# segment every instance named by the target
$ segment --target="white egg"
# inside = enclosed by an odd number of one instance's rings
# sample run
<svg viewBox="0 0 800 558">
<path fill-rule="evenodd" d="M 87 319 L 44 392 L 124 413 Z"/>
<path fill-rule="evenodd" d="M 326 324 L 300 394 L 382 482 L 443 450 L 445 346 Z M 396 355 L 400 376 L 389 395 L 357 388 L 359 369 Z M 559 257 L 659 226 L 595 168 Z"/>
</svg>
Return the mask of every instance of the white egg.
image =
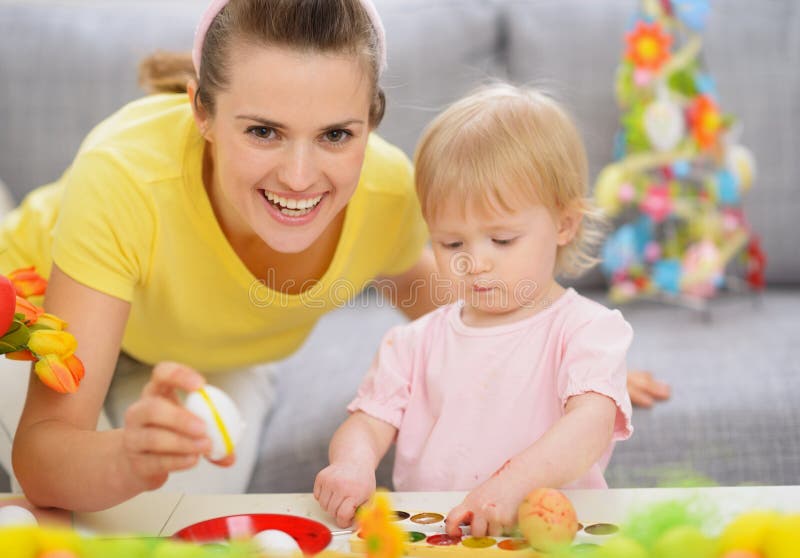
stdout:
<svg viewBox="0 0 800 558">
<path fill-rule="evenodd" d="M 269 529 L 257 533 L 253 538 L 260 550 L 270 555 L 288 555 L 300 552 L 300 548 L 295 539 L 285 532 L 280 530 L 273 529 Z"/>
<path fill-rule="evenodd" d="M 207 434 L 212 443 L 212 450 L 208 458 L 214 460 L 219 460 L 235 452 L 236 445 L 239 441 L 244 431 L 245 425 L 242 416 L 233 400 L 223 391 L 213 386 L 207 385 L 205 387 L 189 394 L 185 402 L 185 407 L 204 421 L 207 427 Z"/>
<path fill-rule="evenodd" d="M 34 515 L 28 510 L 22 507 L 13 505 L 1 507 L 0 510 L 0 527 L 23 526 L 37 526 L 38 523 Z"/>
<path fill-rule="evenodd" d="M 677 103 L 664 99 L 659 99 L 649 104 L 644 113 L 644 125 L 646 133 L 652 144 L 659 151 L 668 151 L 676 147 L 685 135 L 685 125 L 683 113 Z"/>
</svg>

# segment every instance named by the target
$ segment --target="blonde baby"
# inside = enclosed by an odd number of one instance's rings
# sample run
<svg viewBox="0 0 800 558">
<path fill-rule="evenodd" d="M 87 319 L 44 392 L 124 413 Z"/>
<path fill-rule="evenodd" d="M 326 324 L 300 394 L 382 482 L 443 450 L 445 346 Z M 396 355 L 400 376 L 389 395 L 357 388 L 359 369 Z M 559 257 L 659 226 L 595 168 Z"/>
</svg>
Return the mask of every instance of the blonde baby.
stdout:
<svg viewBox="0 0 800 558">
<path fill-rule="evenodd" d="M 375 468 L 392 443 L 397 444 L 393 478 L 396 491 L 464 490 L 469 494 L 447 516 L 447 532 L 457 534 L 463 521 L 470 524 L 473 536 L 498 535 L 514 527 L 518 504 L 535 487 L 605 488 L 603 472 L 615 441 L 631 436 L 631 404 L 626 388 L 626 355 L 633 333 L 621 314 L 560 285 L 556 276 L 576 276 L 596 263 L 589 250 L 597 239 L 596 215 L 587 197 L 587 161 L 580 135 L 566 111 L 552 98 L 533 89 L 497 84 L 482 88 L 451 106 L 430 124 L 419 143 L 415 159 L 417 192 L 435 255 L 440 280 L 454 300 L 418 320 L 389 330 L 369 371 L 349 409 L 351 415 L 335 433 L 329 449 L 330 465 L 317 475 L 314 492 L 320 504 L 344 526 L 351 523 L 355 509 L 375 490 Z"/>
</svg>

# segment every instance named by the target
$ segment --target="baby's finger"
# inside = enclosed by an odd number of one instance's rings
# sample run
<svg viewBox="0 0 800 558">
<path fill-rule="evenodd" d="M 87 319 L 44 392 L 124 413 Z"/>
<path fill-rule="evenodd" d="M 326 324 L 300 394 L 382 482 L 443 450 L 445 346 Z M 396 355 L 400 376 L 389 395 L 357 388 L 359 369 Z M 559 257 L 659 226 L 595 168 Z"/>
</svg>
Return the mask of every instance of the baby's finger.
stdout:
<svg viewBox="0 0 800 558">
<path fill-rule="evenodd" d="M 204 437 L 206 433 L 206 424 L 199 418 L 180 405 L 174 403 L 162 397 L 146 396 L 129 407 L 125 414 L 125 423 L 132 426 L 139 425 L 161 427 L 189 437 Z"/>
<path fill-rule="evenodd" d="M 482 537 L 487 535 L 488 531 L 489 525 L 486 518 L 481 514 L 479 513 L 474 515 L 471 521 L 471 535 L 474 537 Z"/>
<path fill-rule="evenodd" d="M 211 450 L 211 441 L 206 438 L 190 438 L 179 435 L 172 431 L 163 428 L 146 427 L 131 429 L 127 432 L 124 438 L 125 445 L 128 450 L 137 453 L 165 454 L 176 455 L 202 455 Z"/>
<path fill-rule="evenodd" d="M 329 501 L 328 506 L 329 512 L 333 517 L 337 517 L 338 510 L 345 496 L 340 490 L 335 490 L 337 491 L 332 491 L 332 495 Z"/>
<path fill-rule="evenodd" d="M 460 526 L 464 520 L 471 521 L 472 519 L 472 514 L 466 505 L 462 503 L 455 507 L 448 515 L 445 522 L 446 529 L 446 533 L 452 536 L 458 536 L 462 534 Z"/>
<path fill-rule="evenodd" d="M 331 490 L 329 486 L 324 486 L 319 501 L 322 508 L 331 515 L 334 515 L 335 509 L 332 510 L 329 505 L 330 502 L 333 495 L 333 491 Z"/>
<path fill-rule="evenodd" d="M 352 497 L 347 497 L 342 502 L 337 509 L 336 516 L 337 525 L 342 528 L 349 527 L 352 523 L 355 513 L 355 511 L 358 505 Z"/>
<path fill-rule="evenodd" d="M 205 379 L 195 370 L 187 366 L 172 362 L 163 362 L 158 364 L 154 367 L 150 381 L 143 387 L 143 396 L 150 396 L 154 395 L 163 396 L 174 397 L 176 388 L 187 392 L 197 390 L 205 385 Z"/>
<path fill-rule="evenodd" d="M 316 475 L 314 484 L 313 491 L 314 498 L 319 502 L 322 489 L 323 482 L 321 479 L 322 471 Z"/>
<path fill-rule="evenodd" d="M 502 536 L 506 529 L 506 528 L 502 522 L 493 520 L 487 523 L 486 532 L 488 536 L 496 537 L 497 536 Z"/>
</svg>

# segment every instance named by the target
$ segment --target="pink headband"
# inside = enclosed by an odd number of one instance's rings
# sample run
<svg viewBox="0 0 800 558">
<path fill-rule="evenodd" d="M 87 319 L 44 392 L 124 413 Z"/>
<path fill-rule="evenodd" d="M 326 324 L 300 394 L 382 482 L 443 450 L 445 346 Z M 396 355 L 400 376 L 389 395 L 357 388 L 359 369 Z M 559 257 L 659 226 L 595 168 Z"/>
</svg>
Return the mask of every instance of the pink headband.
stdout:
<svg viewBox="0 0 800 558">
<path fill-rule="evenodd" d="M 205 37 L 211 24 L 214 19 L 229 2 L 229 0 L 212 0 L 204 12 L 196 29 L 192 53 L 192 57 L 195 69 L 198 75 L 200 70 L 202 50 Z M 370 19 L 377 37 L 378 61 L 379 62 L 378 71 L 379 75 L 383 73 L 387 64 L 386 60 L 385 31 L 383 25 L 376 8 L 372 0 L 360 0 Z"/>
</svg>

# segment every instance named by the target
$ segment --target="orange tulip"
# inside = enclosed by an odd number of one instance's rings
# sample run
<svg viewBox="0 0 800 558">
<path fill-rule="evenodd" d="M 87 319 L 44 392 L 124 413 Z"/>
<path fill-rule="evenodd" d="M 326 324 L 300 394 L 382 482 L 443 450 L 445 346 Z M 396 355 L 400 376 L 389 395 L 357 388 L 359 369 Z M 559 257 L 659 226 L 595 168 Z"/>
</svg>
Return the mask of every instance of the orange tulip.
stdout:
<svg viewBox="0 0 800 558">
<path fill-rule="evenodd" d="M 45 354 L 34 366 L 34 371 L 42 382 L 52 389 L 60 393 L 73 393 L 77 391 L 80 382 L 84 375 L 84 368 L 82 362 L 75 356 L 71 355 L 63 359 L 56 355 L 52 354 Z"/>
<path fill-rule="evenodd" d="M 18 351 L 6 353 L 4 357 L 10 360 L 23 361 L 36 361 L 37 359 L 35 355 L 28 350 L 24 349 Z"/>
<path fill-rule="evenodd" d="M 24 316 L 23 320 L 26 325 L 31 325 L 36 322 L 39 317 L 44 313 L 43 309 L 36 306 L 27 300 L 17 295 L 16 298 L 16 305 L 15 312 Z"/>
<path fill-rule="evenodd" d="M 35 267 L 30 267 L 16 270 L 8 274 L 8 278 L 13 284 L 18 295 L 24 298 L 28 298 L 31 296 L 44 294 L 47 286 L 47 280 L 42 277 L 35 271 Z"/>
<path fill-rule="evenodd" d="M 77 342 L 73 335 L 65 331 L 39 329 L 31 332 L 30 338 L 27 343 L 27 347 L 35 354 L 40 357 L 47 355 L 54 355 L 63 358 L 73 354 L 77 348 Z"/>
</svg>

